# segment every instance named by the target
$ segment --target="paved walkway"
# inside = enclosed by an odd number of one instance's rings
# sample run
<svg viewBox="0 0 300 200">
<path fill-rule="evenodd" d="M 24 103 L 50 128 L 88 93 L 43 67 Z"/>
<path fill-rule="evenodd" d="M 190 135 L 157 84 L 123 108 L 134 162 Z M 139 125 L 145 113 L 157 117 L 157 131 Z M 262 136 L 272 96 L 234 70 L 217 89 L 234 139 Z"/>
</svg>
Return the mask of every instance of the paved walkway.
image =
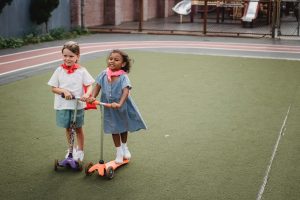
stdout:
<svg viewBox="0 0 300 200">
<path fill-rule="evenodd" d="M 261 39 L 224 38 L 205 37 L 193 36 L 175 36 L 157 35 L 135 34 L 94 34 L 74 39 L 80 43 L 81 49 L 81 61 L 87 60 L 98 57 L 99 55 L 104 54 L 108 51 L 115 48 L 124 49 L 137 49 L 145 51 L 156 51 L 180 53 L 210 55 L 219 55 L 245 57 L 254 57 L 278 59 L 300 60 L 300 41 Z M 8 49 L 0 51 L 0 84 L 4 84 L 55 68 L 61 61 L 61 57 L 60 52 L 62 45 L 65 41 L 55 41 L 53 42 L 43 43 L 34 45 L 30 45 L 17 49 Z"/>
</svg>

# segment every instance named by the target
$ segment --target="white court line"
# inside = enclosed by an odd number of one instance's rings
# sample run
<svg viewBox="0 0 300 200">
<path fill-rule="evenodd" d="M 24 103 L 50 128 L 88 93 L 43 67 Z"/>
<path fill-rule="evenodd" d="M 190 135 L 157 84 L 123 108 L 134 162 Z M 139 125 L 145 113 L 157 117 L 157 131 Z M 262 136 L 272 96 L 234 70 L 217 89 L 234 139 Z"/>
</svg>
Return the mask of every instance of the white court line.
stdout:
<svg viewBox="0 0 300 200">
<path fill-rule="evenodd" d="M 284 120 L 280 131 L 275 145 L 273 151 L 272 155 L 270 160 L 264 177 L 263 182 L 261 186 L 258 194 L 256 200 L 261 200 L 267 183 L 268 181 L 269 175 L 272 165 L 274 159 L 276 155 L 277 150 L 282 136 L 285 130 L 285 127 L 286 123 L 289 113 L 291 106 L 291 104 L 290 104 L 286 115 Z"/>
<path fill-rule="evenodd" d="M 48 62 L 41 63 L 36 65 L 32 65 L 27 67 L 20 68 L 15 70 L 7 71 L 9 72 L 0 73 L 0 78 L 3 74 L 4 75 L 20 71 L 33 68 L 48 64 L 49 64 L 61 61 L 63 59 L 55 59 L 57 60 L 52 60 Z M 107 51 L 111 49 L 103 49 L 105 50 L 100 50 L 92 52 L 83 53 L 80 55 L 84 55 L 93 53 Z"/>
<path fill-rule="evenodd" d="M 141 42 L 137 43 L 125 42 L 124 43 L 120 42 L 105 42 L 100 44 L 102 45 L 98 45 L 98 43 L 85 43 L 83 48 L 100 47 L 106 49 L 100 50 L 91 51 L 84 53 L 80 55 L 90 54 L 104 51 L 111 50 L 116 43 L 120 46 L 125 45 L 129 45 L 124 47 L 120 47 L 120 49 L 151 49 L 170 48 L 191 49 L 200 49 L 221 50 L 236 51 L 261 52 L 265 52 L 265 49 L 245 49 L 244 50 L 243 45 L 239 46 L 237 46 L 233 49 L 228 49 L 227 44 L 225 46 L 218 43 L 217 47 L 213 46 L 213 45 L 209 47 L 207 46 L 197 46 L 200 44 L 204 45 L 204 42 L 199 42 L 199 44 L 195 43 L 196 42 L 191 43 L 187 43 L 187 46 L 175 46 L 179 44 L 173 41 L 141 41 L 145 43 L 143 45 L 150 44 L 149 46 L 134 46 L 137 45 L 141 45 Z M 12 73 L 26 69 L 34 68 L 43 65 L 48 64 L 59 61 L 57 60 L 53 60 L 51 61 L 21 68 L 2 73 L 0 73 L 0 76 Z M 0 63 L 0 65 L 2 64 L 6 64 L 22 60 L 25 60 L 30 59 L 35 57 L 39 57 L 56 53 L 58 52 L 51 52 L 53 53 L 48 53 L 36 56 L 24 58 L 19 60 L 9 61 L 5 63 Z M 288 53 L 283 51 L 283 52 L 279 49 L 280 50 L 269 50 L 268 52 L 286 53 Z M 164 43 L 157 45 L 152 44 L 154 43 L 162 43 L 160 42 L 164 42 Z M 94 46 L 89 46 L 86 44 L 97 44 Z M 298 52 L 288 52 L 294 54 L 292 53 L 298 54 Z M 178 41 L 181 42 L 183 41 Z"/>
</svg>

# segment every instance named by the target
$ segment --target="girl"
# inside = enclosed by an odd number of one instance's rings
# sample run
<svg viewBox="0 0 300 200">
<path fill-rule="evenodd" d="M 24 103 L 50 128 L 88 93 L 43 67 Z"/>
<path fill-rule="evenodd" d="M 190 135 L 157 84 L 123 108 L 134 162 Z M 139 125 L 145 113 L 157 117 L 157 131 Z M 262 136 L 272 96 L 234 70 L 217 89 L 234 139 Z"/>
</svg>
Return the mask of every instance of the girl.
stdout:
<svg viewBox="0 0 300 200">
<path fill-rule="evenodd" d="M 76 108 L 78 109 L 76 119 L 76 132 L 78 149 L 74 149 L 73 154 L 73 158 L 78 161 L 78 160 L 82 161 L 84 157 L 84 133 L 82 127 L 84 123 L 84 111 L 85 103 L 79 101 L 78 105 L 75 105 L 75 100 L 72 100 L 73 97 L 80 97 L 80 101 L 86 101 L 91 93 L 94 80 L 85 68 L 79 65 L 78 63 L 80 55 L 80 50 L 79 46 L 76 42 L 70 41 L 65 43 L 62 49 L 62 54 L 64 63 L 56 69 L 49 81 L 48 85 L 52 86 L 52 92 L 55 93 L 54 106 L 55 111 L 56 109 L 56 123 L 58 127 L 65 128 L 66 133 L 66 137 L 69 145 L 70 135 L 70 123 L 73 118 L 74 110 L 75 106 L 79 106 Z M 86 87 L 86 94 L 84 91 L 84 87 Z M 62 99 L 62 93 L 65 96 Z M 66 156 L 67 158 L 69 151 Z"/>
<path fill-rule="evenodd" d="M 113 141 L 116 148 L 116 156 L 115 163 L 123 163 L 123 158 L 130 159 L 131 157 L 127 144 L 128 131 L 132 132 L 137 131 L 141 129 L 146 129 L 146 126 L 139 112 L 137 107 L 130 96 L 129 91 L 132 88 L 127 74 L 129 73 L 131 66 L 131 60 L 125 52 L 118 50 L 113 50 L 109 55 L 107 61 L 107 69 L 100 73 L 96 79 L 96 85 L 93 90 L 92 95 L 88 101 L 93 102 L 98 95 L 101 89 L 102 89 L 100 101 L 106 103 L 111 103 L 113 108 L 104 108 L 104 132 L 107 133 L 112 134 Z"/>
</svg>

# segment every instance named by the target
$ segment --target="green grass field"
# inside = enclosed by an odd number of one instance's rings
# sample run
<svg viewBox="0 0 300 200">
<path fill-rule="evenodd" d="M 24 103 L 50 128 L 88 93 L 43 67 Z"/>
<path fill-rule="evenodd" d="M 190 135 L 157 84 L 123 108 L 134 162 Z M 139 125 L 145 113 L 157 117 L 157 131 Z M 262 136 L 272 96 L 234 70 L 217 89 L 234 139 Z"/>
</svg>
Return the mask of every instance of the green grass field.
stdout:
<svg viewBox="0 0 300 200">
<path fill-rule="evenodd" d="M 127 51 L 135 59 L 130 77 L 133 86 L 132 94 L 148 126 L 148 130 L 130 134 L 128 143 L 133 157 L 129 164 L 117 170 L 114 179 L 108 180 L 95 174 L 89 178 L 83 173 L 66 170 L 54 171 L 54 159 L 62 159 L 67 148 L 63 129 L 57 128 L 55 124 L 55 112 L 53 108 L 53 96 L 47 83 L 53 72 L 48 72 L 23 80 L 0 86 L 1 97 L 0 174 L 0 199 L 120 199 L 141 200 L 164 199 L 251 200 L 256 199 L 279 134 L 290 104 L 292 104 L 288 117 L 284 133 L 280 141 L 263 196 L 263 200 L 280 200 L 284 199 L 295 200 L 300 198 L 300 137 L 299 133 L 300 127 L 300 66 L 298 61 L 190 55 Z M 99 161 L 100 131 L 100 112 L 95 110 L 86 112 L 85 133 L 85 162 L 95 162 Z M 94 77 L 105 68 L 105 56 L 98 59 L 83 63 Z M 104 157 L 106 161 L 114 159 L 114 149 L 111 136 L 105 135 Z"/>
</svg>

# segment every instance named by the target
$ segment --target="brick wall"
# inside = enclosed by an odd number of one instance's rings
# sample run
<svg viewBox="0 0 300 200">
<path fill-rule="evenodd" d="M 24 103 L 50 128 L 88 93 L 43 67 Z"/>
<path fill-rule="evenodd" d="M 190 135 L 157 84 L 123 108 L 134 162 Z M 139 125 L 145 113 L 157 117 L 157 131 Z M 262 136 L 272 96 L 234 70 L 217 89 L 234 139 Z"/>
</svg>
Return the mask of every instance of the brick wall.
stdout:
<svg viewBox="0 0 300 200">
<path fill-rule="evenodd" d="M 71 16 L 71 26 L 74 27 L 79 26 L 81 25 L 80 8 L 80 0 L 73 0 L 71 3 L 70 7 L 71 11 L 70 10 Z"/>
<path fill-rule="evenodd" d="M 85 25 L 88 26 L 94 26 L 105 23 L 104 22 L 104 0 L 85 0 L 85 8 L 84 6 L 85 12 Z"/>
<path fill-rule="evenodd" d="M 148 14 L 147 19 L 149 19 L 157 17 L 158 15 L 157 9 L 158 5 L 158 0 L 149 0 L 147 4 L 146 5 L 148 6 L 147 11 L 148 9 Z"/>
<path fill-rule="evenodd" d="M 138 20 L 137 9 L 138 11 L 138 0 L 125 0 L 127 1 L 122 1 L 122 22 L 130 21 L 134 21 Z"/>
<path fill-rule="evenodd" d="M 86 27 L 98 25 L 102 25 L 104 22 L 104 0 L 84 0 L 84 24 Z M 72 0 L 71 3 L 71 24 L 73 27 L 77 26 L 81 26 L 81 0 Z"/>
<path fill-rule="evenodd" d="M 84 25 L 87 27 L 108 24 L 114 25 L 118 25 L 123 22 L 134 21 L 139 21 L 139 10 L 140 6 L 139 4 L 140 0 L 84 0 Z M 147 21 L 148 19 L 160 17 L 167 17 L 174 14 L 172 8 L 179 0 L 143 0 L 144 4 L 144 21 Z M 81 25 L 81 0 L 71 0 L 71 23 L 73 27 Z"/>
</svg>

